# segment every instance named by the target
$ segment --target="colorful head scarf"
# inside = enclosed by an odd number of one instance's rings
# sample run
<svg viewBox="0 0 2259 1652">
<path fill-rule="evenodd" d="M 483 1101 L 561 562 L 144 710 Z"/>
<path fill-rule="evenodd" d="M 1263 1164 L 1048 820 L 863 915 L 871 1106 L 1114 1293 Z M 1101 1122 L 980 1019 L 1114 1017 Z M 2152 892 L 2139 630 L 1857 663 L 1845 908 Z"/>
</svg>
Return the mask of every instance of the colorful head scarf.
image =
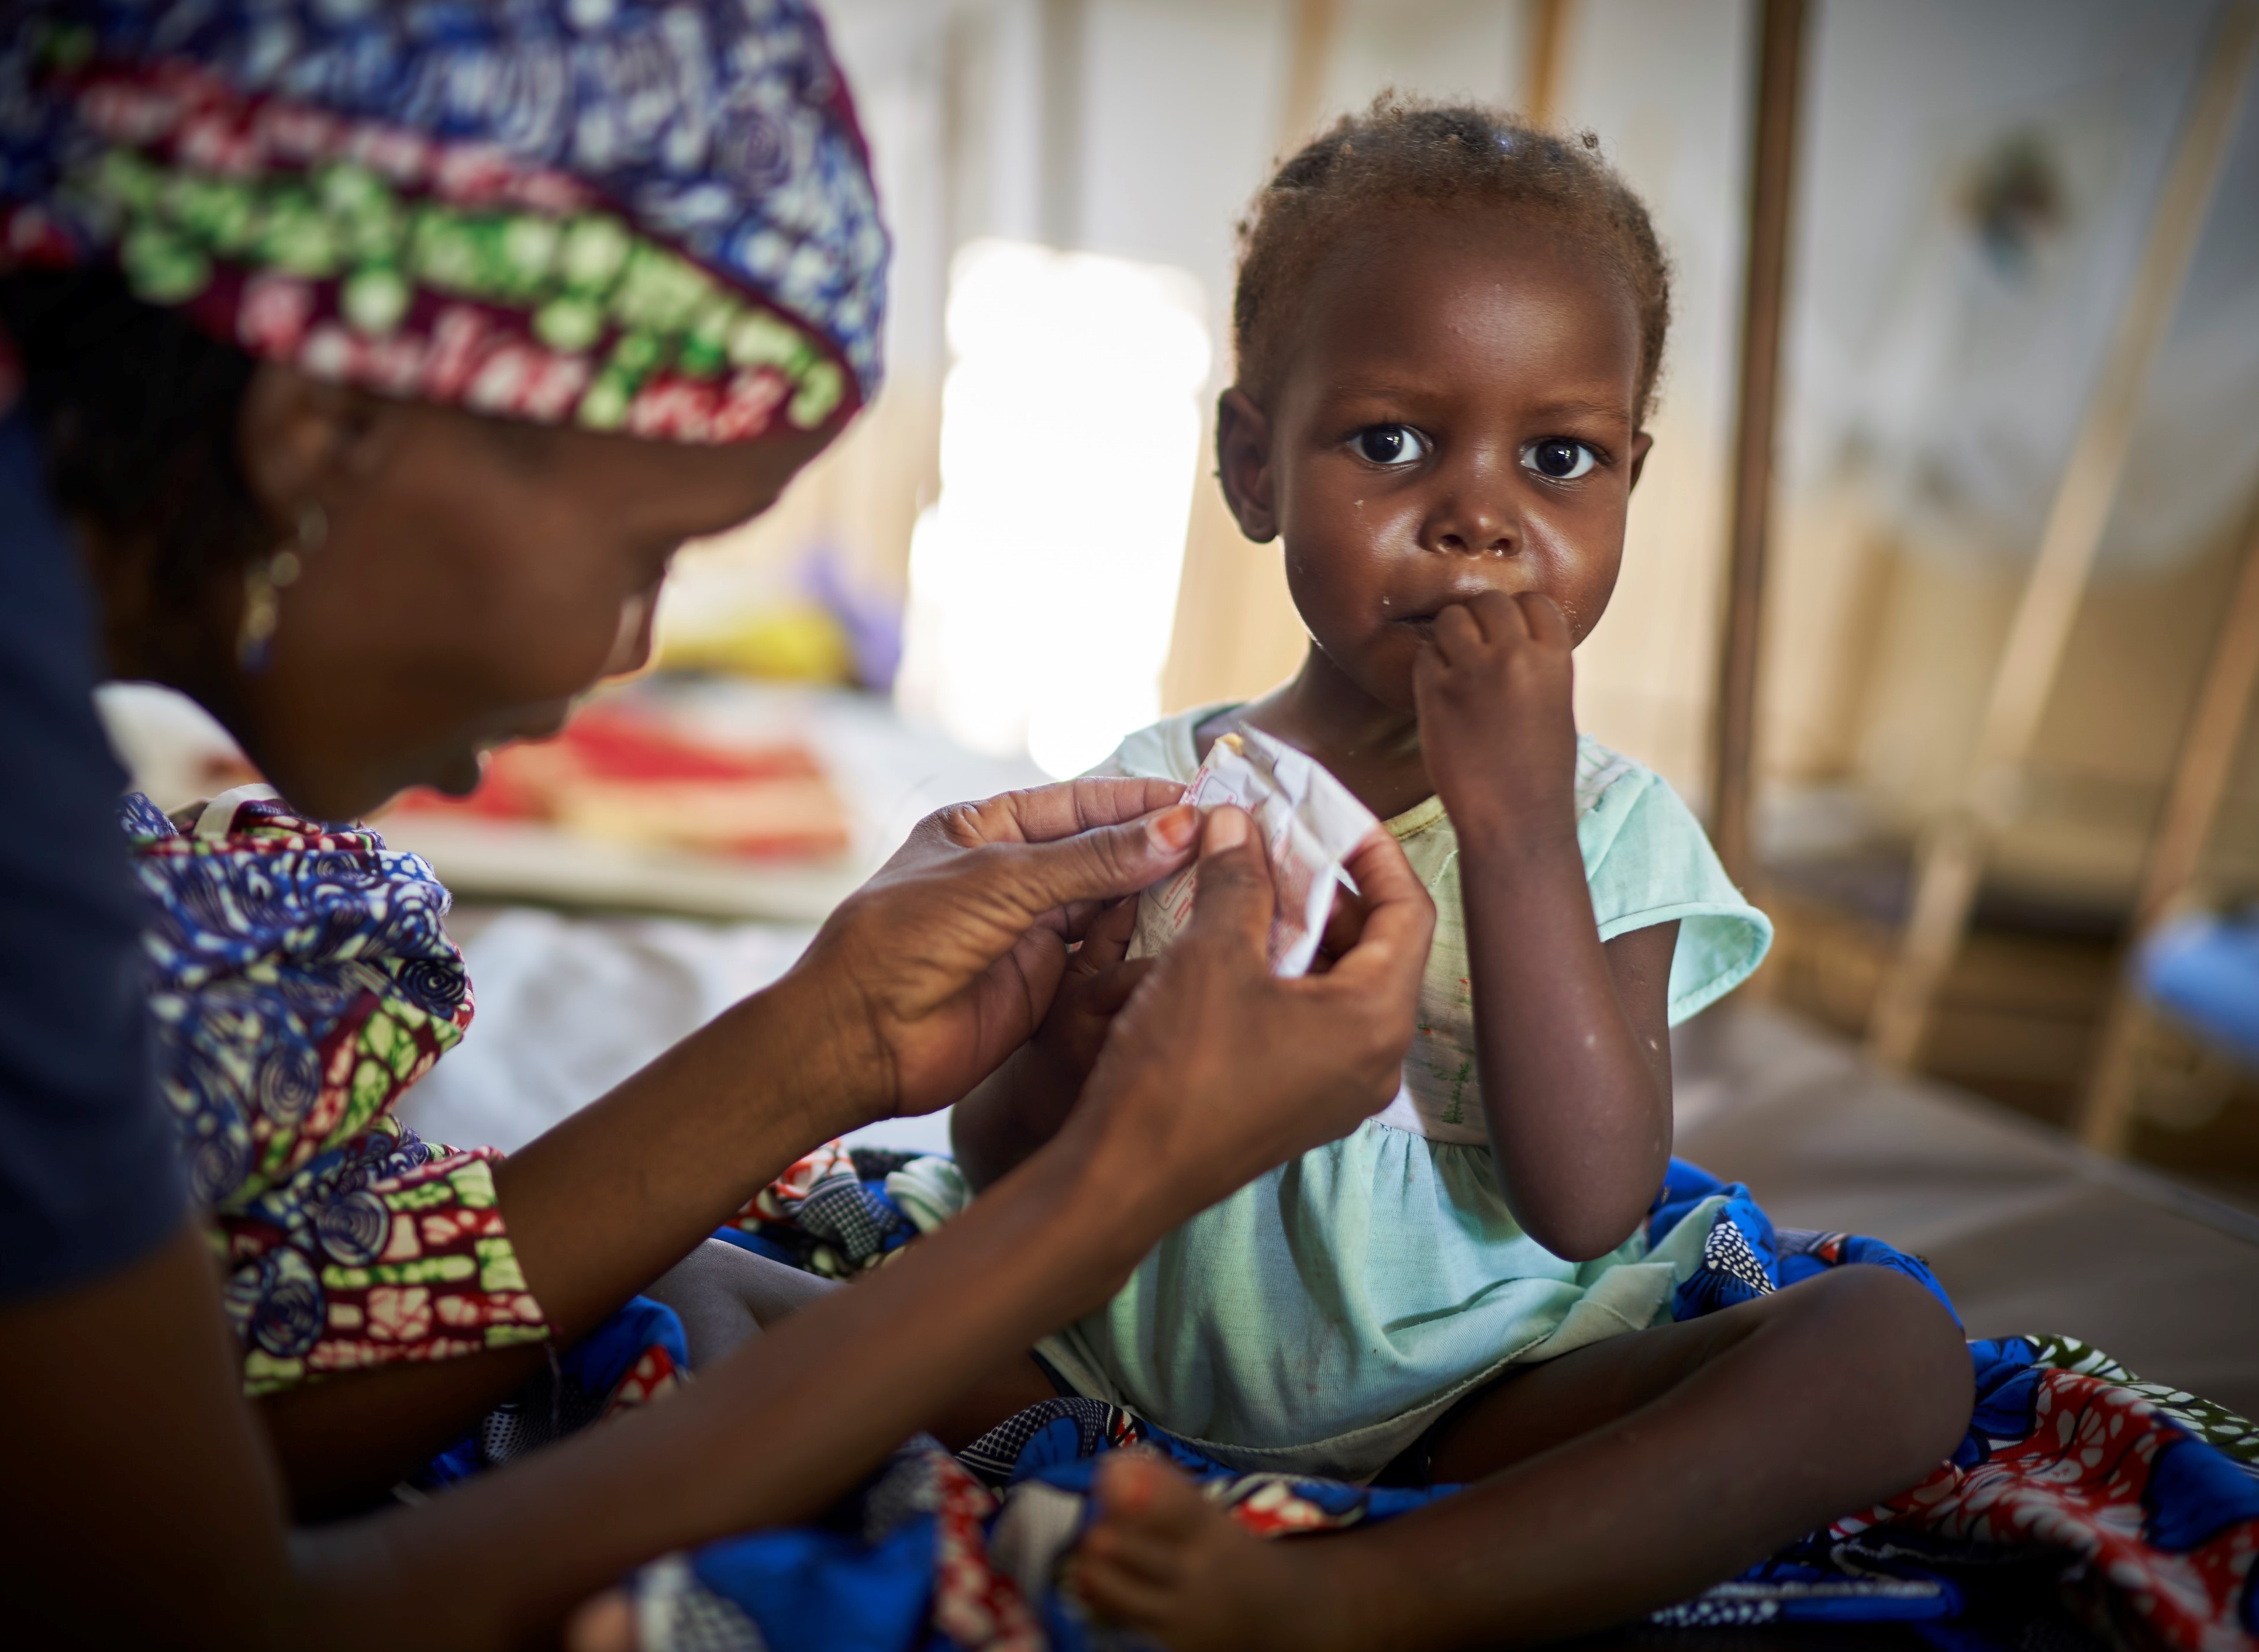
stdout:
<svg viewBox="0 0 2259 1652">
<path fill-rule="evenodd" d="M 114 259 L 142 298 L 178 308 L 213 334 L 330 381 L 504 417 L 695 443 L 730 442 L 819 427 L 867 399 L 878 384 L 887 245 L 852 107 L 817 18 L 804 0 L 558 0 L 398 6 L 362 0 L 210 0 L 201 4 L 54 0 L 18 7 L 0 30 L 0 262 L 61 267 Z"/>
</svg>

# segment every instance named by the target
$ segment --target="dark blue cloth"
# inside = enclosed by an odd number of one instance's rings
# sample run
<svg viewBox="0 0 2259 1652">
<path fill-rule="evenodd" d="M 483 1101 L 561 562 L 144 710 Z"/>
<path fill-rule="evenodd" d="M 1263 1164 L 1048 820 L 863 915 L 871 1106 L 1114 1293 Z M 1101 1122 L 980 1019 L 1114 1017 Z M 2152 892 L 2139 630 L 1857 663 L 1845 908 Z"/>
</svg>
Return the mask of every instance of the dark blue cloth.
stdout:
<svg viewBox="0 0 2259 1652">
<path fill-rule="evenodd" d="M 2121 1627 L 2111 1644 L 2239 1646 L 2259 1629 L 2259 1573 L 2248 1562 L 2259 1532 L 2259 1435 L 2216 1407 L 2138 1379 L 2096 1351 L 2064 1339 L 2018 1337 L 1970 1342 L 1975 1406 L 1962 1447 L 1920 1492 L 1834 1523 L 1722 1584 L 1650 1615 L 1650 1623 L 1692 1630 L 1760 1624 L 1896 1623 L 1951 1652 L 2006 1652 L 2095 1645 L 2071 1614 Z M 989 1652 L 1004 1647 L 1101 1652 L 1146 1643 L 1083 1614 L 1060 1584 L 1062 1559 L 1088 1525 L 1098 1460 L 1130 1445 L 1159 1452 L 1259 1535 L 1306 1534 L 1381 1521 L 1453 1496 L 1451 1485 L 1369 1486 L 1234 1470 L 1105 1401 L 1068 1395 L 1024 1409 L 951 1458 L 930 1440 L 914 1442 L 820 1522 L 728 1537 L 645 1567 L 631 1579 L 645 1647 L 725 1652 Z M 1701 1259 L 1674 1304 L 1679 1319 L 1716 1312 L 1847 1264 L 1893 1268 L 1947 1300 L 1928 1265 L 1877 1239 L 1776 1228 L 1744 1188 L 1674 1159 L 1650 1220 L 1665 1231 L 1706 1200 L 1721 1198 Z M 1653 1540 L 1634 1526 L 1615 1540 L 1630 1548 Z"/>
<path fill-rule="evenodd" d="M 96 629 L 75 553 L 46 498 L 37 440 L 21 414 L 0 421 L 0 1298 L 20 1297 L 75 1284 L 136 1259 L 179 1227 L 187 1207 L 175 1136 L 153 1090 L 138 937 L 140 915 L 115 823 L 117 800 L 126 781 L 94 712 Z"/>
</svg>

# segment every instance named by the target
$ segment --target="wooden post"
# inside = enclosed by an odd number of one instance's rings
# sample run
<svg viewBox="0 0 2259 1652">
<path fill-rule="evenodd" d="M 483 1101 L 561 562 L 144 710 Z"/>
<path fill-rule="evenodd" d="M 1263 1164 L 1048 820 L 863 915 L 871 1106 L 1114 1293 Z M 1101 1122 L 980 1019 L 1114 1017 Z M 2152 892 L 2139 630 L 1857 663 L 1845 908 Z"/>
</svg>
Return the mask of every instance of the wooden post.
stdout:
<svg viewBox="0 0 2259 1652">
<path fill-rule="evenodd" d="M 1565 75 L 1572 0 L 1526 0 L 1529 19 L 1528 51 L 1522 115 L 1532 125 L 1547 129 L 1557 122 Z"/>
<path fill-rule="evenodd" d="M 1714 705 L 1709 805 L 1711 836 L 1730 878 L 1745 886 L 1755 872 L 1751 827 L 1756 711 L 1766 552 L 1775 447 L 1780 345 L 1785 303 L 1805 13 L 1804 0 L 1761 0 L 1756 120 L 1752 147 L 1725 614 Z"/>
<path fill-rule="evenodd" d="M 2130 1133 L 2137 1078 L 2135 1048 L 2146 1015 L 2132 979 L 2132 961 L 2139 948 L 2175 910 L 2196 875 L 2203 850 L 2227 790 L 2259 679 L 2259 519 L 2255 519 L 2237 584 L 2198 694 L 2152 840 L 2119 981 L 2098 1044 L 2098 1052 L 2077 1127 L 2082 1142 L 2099 1151 L 2122 1156 Z"/>
<path fill-rule="evenodd" d="M 2170 320 L 2229 142 L 2254 47 L 2259 44 L 2259 0 L 2227 0 L 2164 184 L 2141 259 L 2056 495 L 1992 683 L 1963 795 L 1928 833 L 1918 852 L 1913 904 L 1899 951 L 1882 983 L 1869 1029 L 1869 1053 L 1886 1068 L 1910 1068 L 1919 1057 L 1936 991 L 1964 936 L 1991 838 L 2015 814 L 2027 760 L 2063 655 L 2122 472 L 2148 373 Z"/>
<path fill-rule="evenodd" d="M 1082 210 L 1083 116 L 1087 20 L 1086 0 L 1042 0 L 1038 13 L 1041 88 L 1040 119 L 1043 145 L 1039 174 L 1038 218 L 1043 240 L 1055 248 L 1069 251 L 1080 244 L 1085 230 Z"/>
<path fill-rule="evenodd" d="M 1279 129 L 1279 153 L 1282 160 L 1313 137 L 1324 110 L 1325 87 L 1340 19 L 1340 0 L 1293 0 L 1286 76 Z"/>
</svg>

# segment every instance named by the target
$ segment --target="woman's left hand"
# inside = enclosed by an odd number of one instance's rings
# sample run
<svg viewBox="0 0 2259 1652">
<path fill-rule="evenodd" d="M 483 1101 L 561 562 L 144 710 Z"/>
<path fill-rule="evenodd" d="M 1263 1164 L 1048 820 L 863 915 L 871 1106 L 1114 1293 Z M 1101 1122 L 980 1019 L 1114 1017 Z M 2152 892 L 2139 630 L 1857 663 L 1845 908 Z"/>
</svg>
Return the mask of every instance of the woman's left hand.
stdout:
<svg viewBox="0 0 2259 1652">
<path fill-rule="evenodd" d="M 1185 865 L 1194 854 L 1199 821 L 1175 783 L 1152 780 L 1086 779 L 956 806 L 929 816 L 881 871 L 835 912 L 794 972 L 796 986 L 813 996 L 842 1093 L 871 1118 L 929 1112 L 957 1100 L 1034 1032 L 1049 1006 L 1066 965 L 1069 947 L 1101 901 L 1139 891 Z"/>
</svg>

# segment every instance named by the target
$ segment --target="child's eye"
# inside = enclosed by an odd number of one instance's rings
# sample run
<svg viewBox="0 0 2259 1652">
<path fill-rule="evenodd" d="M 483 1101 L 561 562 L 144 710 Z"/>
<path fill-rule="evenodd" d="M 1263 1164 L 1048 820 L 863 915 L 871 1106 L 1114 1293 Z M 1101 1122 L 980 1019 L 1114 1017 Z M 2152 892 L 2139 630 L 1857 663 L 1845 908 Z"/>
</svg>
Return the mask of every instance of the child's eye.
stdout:
<svg viewBox="0 0 2259 1652">
<path fill-rule="evenodd" d="M 1410 428 L 1397 424 L 1371 426 L 1357 433 L 1351 441 L 1362 458 L 1378 465 L 1397 466 L 1412 464 L 1427 455 L 1426 439 Z"/>
<path fill-rule="evenodd" d="M 1521 461 L 1524 467 L 1551 481 L 1578 480 L 1590 472 L 1598 461 L 1598 455 L 1587 444 L 1569 438 L 1546 438 L 1529 444 L 1522 452 Z"/>
</svg>

